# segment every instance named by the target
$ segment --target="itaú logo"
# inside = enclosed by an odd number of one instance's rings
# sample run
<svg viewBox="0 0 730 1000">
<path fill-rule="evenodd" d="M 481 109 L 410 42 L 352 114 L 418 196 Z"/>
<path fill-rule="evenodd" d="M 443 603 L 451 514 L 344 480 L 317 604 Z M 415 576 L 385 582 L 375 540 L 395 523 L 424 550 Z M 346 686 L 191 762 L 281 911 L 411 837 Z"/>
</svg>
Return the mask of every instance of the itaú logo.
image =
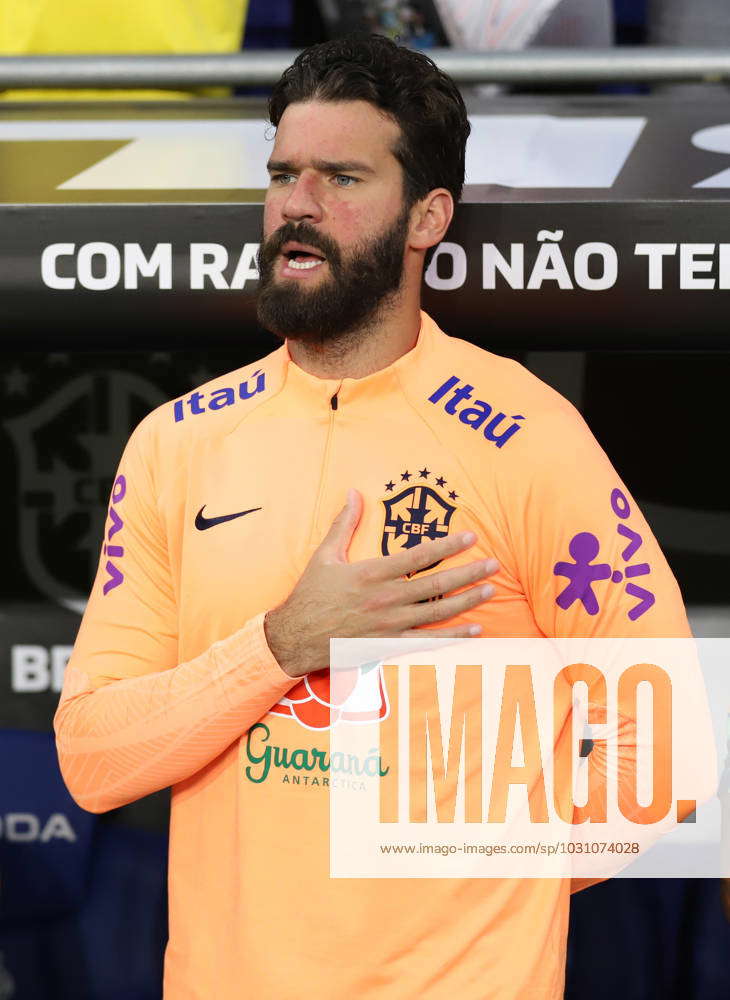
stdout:
<svg viewBox="0 0 730 1000">
<path fill-rule="evenodd" d="M 36 814 L 19 812 L 0 815 L 0 840 L 18 843 L 38 842 L 46 843 L 52 840 L 64 840 L 68 842 L 76 842 L 77 836 L 66 816 L 61 813 L 52 813 L 45 822 Z"/>
</svg>

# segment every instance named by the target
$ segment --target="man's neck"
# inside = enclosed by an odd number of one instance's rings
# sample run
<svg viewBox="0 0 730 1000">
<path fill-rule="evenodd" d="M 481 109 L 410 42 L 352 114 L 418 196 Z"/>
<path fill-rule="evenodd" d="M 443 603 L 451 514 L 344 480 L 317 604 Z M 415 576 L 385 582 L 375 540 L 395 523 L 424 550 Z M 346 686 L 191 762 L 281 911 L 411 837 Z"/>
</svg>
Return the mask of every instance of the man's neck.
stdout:
<svg viewBox="0 0 730 1000">
<path fill-rule="evenodd" d="M 320 378 L 334 379 L 347 378 L 361 378 L 387 367 L 414 347 L 418 339 L 420 324 L 420 313 L 418 309 L 412 309 L 405 313 L 398 309 L 378 318 L 369 326 L 355 330 L 340 340 L 319 344 L 287 339 L 287 346 L 292 359 L 303 371 Z"/>
</svg>

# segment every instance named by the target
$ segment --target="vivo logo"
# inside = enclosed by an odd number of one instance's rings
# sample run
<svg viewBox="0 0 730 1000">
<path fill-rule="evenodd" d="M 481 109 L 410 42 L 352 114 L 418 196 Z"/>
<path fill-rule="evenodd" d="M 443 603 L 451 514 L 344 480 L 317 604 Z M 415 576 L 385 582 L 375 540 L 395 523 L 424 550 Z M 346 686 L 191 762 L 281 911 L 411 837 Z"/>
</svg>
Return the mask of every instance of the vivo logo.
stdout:
<svg viewBox="0 0 730 1000">
<path fill-rule="evenodd" d="M 109 508 L 109 519 L 110 523 L 106 535 L 106 539 L 103 549 L 103 553 L 107 558 L 105 568 L 108 578 L 103 585 L 103 594 L 107 595 L 110 591 L 120 585 L 124 579 L 123 573 L 112 559 L 121 559 L 124 555 L 124 547 L 117 543 L 112 544 L 113 537 L 124 528 L 124 523 L 115 506 L 124 499 L 126 492 L 126 480 L 123 475 L 119 475 L 114 484 L 111 496 L 111 504 Z"/>
</svg>

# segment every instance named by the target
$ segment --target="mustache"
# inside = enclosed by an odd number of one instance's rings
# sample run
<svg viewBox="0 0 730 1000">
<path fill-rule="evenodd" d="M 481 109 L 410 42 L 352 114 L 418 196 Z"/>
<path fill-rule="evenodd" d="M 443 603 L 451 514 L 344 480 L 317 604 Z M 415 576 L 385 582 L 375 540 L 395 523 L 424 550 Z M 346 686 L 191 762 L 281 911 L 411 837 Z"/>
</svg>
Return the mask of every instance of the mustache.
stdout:
<svg viewBox="0 0 730 1000">
<path fill-rule="evenodd" d="M 330 261 L 339 261 L 341 255 L 339 248 L 334 240 L 318 231 L 312 226 L 305 222 L 296 225 L 290 222 L 274 232 L 266 241 L 262 241 L 260 245 L 259 258 L 269 263 L 279 254 L 286 243 L 292 241 L 303 243 L 321 252 Z"/>
</svg>

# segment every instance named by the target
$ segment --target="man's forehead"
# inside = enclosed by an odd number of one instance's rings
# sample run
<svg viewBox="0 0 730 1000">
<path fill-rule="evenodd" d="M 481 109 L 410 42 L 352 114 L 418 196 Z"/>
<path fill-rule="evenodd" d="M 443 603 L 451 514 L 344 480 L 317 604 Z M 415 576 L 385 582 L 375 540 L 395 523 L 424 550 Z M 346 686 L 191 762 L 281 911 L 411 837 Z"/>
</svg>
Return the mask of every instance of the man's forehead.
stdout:
<svg viewBox="0 0 730 1000">
<path fill-rule="evenodd" d="M 282 116 L 275 137 L 272 159 L 309 162 L 315 160 L 337 162 L 357 161 L 375 167 L 394 158 L 393 151 L 400 135 L 400 128 L 390 117 L 368 102 L 359 100 L 336 102 L 314 100 L 290 104 Z"/>
</svg>

